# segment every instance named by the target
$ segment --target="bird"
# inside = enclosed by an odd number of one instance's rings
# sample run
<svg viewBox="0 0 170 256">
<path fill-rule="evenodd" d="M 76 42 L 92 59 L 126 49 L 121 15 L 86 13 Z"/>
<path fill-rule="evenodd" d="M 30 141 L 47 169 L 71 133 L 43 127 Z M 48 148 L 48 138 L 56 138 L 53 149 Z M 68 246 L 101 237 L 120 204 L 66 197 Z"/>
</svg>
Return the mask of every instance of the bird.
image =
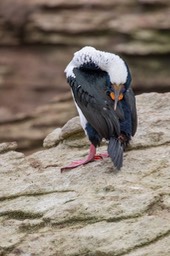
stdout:
<svg viewBox="0 0 170 256">
<path fill-rule="evenodd" d="M 130 70 L 126 62 L 121 57 L 116 54 L 95 49 L 93 46 L 86 46 L 74 53 L 73 58 L 66 67 L 65 72 L 67 81 L 70 86 L 72 94 L 80 119 L 81 125 L 90 142 L 89 153 L 85 159 L 74 161 L 68 165 L 61 168 L 61 171 L 69 170 L 96 160 L 106 157 L 110 157 L 116 170 L 120 170 L 123 165 L 123 153 L 129 144 L 131 137 L 135 135 L 137 128 L 137 113 L 135 96 L 131 86 L 131 79 L 132 81 Z M 96 149 L 104 138 L 108 142 L 107 153 L 96 155 Z"/>
</svg>

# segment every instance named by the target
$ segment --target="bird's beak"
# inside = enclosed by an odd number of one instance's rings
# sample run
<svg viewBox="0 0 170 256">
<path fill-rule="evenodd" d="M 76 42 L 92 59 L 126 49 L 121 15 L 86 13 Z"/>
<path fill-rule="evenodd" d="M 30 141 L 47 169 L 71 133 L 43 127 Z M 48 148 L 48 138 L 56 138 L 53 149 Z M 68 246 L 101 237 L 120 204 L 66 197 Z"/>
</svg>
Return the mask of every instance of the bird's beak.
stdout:
<svg viewBox="0 0 170 256">
<path fill-rule="evenodd" d="M 114 110 L 116 111 L 118 100 L 119 102 L 119 97 L 121 93 L 122 85 L 113 85 L 114 95 Z"/>
</svg>

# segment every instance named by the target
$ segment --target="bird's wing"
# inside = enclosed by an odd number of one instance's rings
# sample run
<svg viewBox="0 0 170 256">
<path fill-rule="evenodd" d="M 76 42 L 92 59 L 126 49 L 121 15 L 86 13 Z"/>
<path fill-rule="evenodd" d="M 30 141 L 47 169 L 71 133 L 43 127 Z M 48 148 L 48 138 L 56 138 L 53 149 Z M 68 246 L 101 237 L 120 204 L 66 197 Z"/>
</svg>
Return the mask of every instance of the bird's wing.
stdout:
<svg viewBox="0 0 170 256">
<path fill-rule="evenodd" d="M 111 99 L 106 92 L 109 79 L 107 72 L 103 71 L 99 69 L 95 70 L 88 69 L 74 68 L 73 71 L 76 77 L 68 77 L 68 81 L 72 89 L 75 100 L 78 106 L 87 120 L 93 127 L 98 133 L 102 137 L 109 139 L 112 135 L 117 137 L 120 133 L 120 129 L 119 120 L 117 115 L 114 110 L 114 103 Z"/>
<path fill-rule="evenodd" d="M 131 112 L 132 128 L 132 136 L 134 136 L 135 132 L 136 134 L 137 126 L 137 114 L 136 103 L 135 96 L 131 87 L 126 91 L 126 92 L 124 96 L 126 101 L 130 108 Z"/>
</svg>

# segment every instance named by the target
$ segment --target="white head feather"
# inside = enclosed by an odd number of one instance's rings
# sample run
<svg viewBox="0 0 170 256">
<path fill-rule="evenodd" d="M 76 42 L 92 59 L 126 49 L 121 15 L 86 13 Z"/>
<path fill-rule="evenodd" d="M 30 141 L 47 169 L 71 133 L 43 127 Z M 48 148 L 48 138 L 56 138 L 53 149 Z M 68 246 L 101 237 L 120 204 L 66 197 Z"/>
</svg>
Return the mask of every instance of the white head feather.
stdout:
<svg viewBox="0 0 170 256">
<path fill-rule="evenodd" d="M 74 56 L 72 60 L 68 65 L 65 70 L 66 76 L 68 77 L 70 76 L 75 77 L 73 70 L 76 67 L 80 67 L 81 65 L 85 63 L 92 62 L 96 64 L 101 70 L 106 71 L 109 75 L 111 83 L 121 84 L 125 84 L 128 74 L 128 72 L 124 61 L 117 55 L 110 53 L 102 51 L 97 50 L 94 48 L 89 46 L 85 46 L 87 47 L 83 47 L 80 51 L 75 52 Z"/>
</svg>

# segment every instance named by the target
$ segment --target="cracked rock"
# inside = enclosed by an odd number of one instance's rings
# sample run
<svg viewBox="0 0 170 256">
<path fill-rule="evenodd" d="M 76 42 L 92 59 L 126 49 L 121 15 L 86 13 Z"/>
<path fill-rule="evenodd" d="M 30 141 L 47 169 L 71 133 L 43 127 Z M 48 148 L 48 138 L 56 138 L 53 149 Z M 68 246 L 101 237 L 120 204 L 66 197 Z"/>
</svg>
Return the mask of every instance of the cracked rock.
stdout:
<svg viewBox="0 0 170 256">
<path fill-rule="evenodd" d="M 124 165 L 120 172 L 115 172 L 110 159 L 99 160 L 67 172 L 61 173 L 60 168 L 71 161 L 84 157 L 87 153 L 88 141 L 85 137 L 80 125 L 78 117 L 72 119 L 60 129 L 56 130 L 44 140 L 48 148 L 28 156 L 15 151 L 15 147 L 1 144 L 0 148 L 8 148 L 0 156 L 0 240 L 0 254 L 12 256 L 19 255 L 42 255 L 51 256 L 55 255 L 64 256 L 86 255 L 145 256 L 170 256 L 170 250 L 170 161 L 170 140 L 169 129 L 170 125 L 169 106 L 170 93 L 161 94 L 151 93 L 137 96 L 137 104 L 139 124 L 137 133 L 133 139 L 130 147 L 124 155 Z M 102 152 L 106 150 L 107 145 L 103 144 L 97 151 Z"/>
</svg>

